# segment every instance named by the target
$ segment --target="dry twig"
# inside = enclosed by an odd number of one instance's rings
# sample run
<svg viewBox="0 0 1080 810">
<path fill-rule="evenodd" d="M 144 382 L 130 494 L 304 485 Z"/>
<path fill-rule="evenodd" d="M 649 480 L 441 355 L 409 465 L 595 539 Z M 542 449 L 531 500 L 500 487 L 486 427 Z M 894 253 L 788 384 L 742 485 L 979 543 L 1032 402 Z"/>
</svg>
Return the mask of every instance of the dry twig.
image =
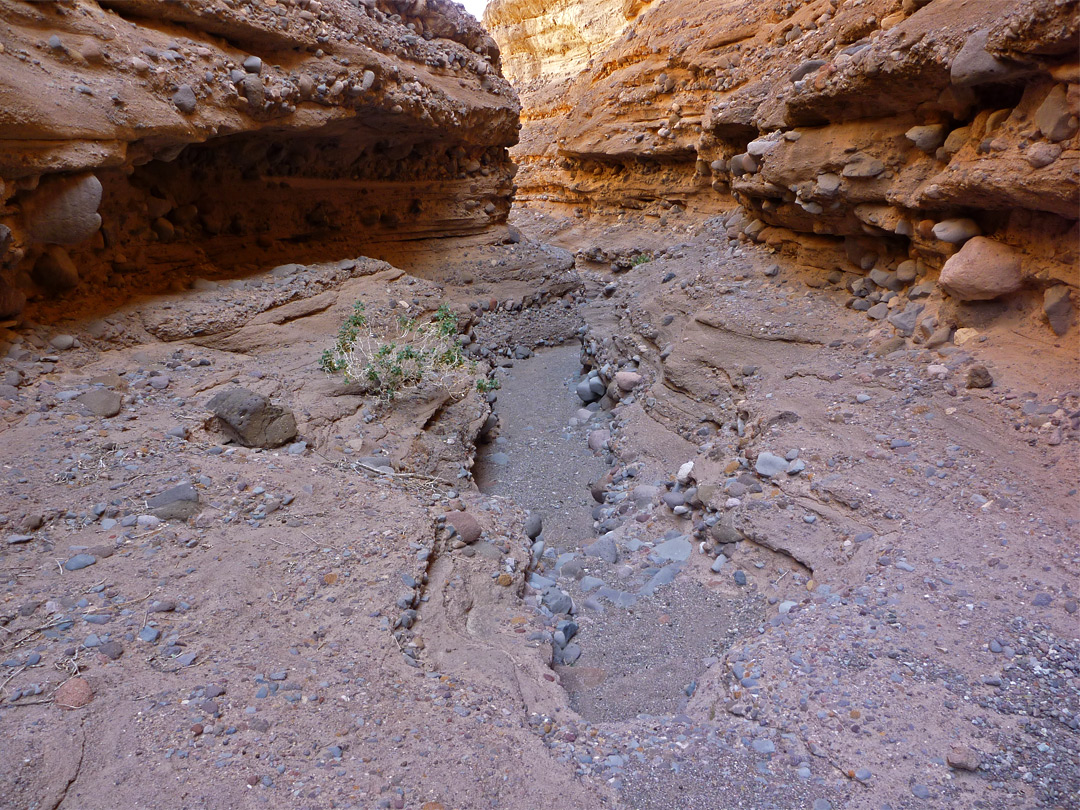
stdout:
<svg viewBox="0 0 1080 810">
<path fill-rule="evenodd" d="M 349 465 L 346 461 L 347 465 L 355 468 L 359 468 L 380 475 L 387 475 L 398 478 L 420 480 L 433 483 L 437 483 L 453 489 L 456 485 L 444 479 L 419 473 L 399 472 L 394 471 L 388 472 L 372 467 L 361 462 L 353 462 Z"/>
<path fill-rule="evenodd" d="M 27 666 L 24 664 L 18 667 L 2 682 L 0 682 L 0 694 L 2 694 L 3 688 L 15 677 L 22 672 L 26 670 Z"/>
<path fill-rule="evenodd" d="M 45 630 L 53 628 L 72 620 L 64 618 L 33 629 L 29 630 L 25 636 L 12 642 L 0 649 L 6 652 L 19 646 L 27 641 L 36 634 Z"/>
</svg>

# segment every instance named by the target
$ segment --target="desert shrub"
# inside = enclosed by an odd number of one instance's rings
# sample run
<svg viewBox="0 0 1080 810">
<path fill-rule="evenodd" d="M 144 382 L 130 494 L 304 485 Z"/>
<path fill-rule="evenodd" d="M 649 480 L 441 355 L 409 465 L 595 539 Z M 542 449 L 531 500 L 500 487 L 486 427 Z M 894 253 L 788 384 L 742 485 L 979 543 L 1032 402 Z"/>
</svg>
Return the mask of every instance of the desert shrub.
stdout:
<svg viewBox="0 0 1080 810">
<path fill-rule="evenodd" d="M 468 390 L 475 365 L 467 361 L 457 340 L 458 328 L 456 317 L 445 304 L 438 309 L 430 321 L 424 322 L 404 317 L 399 318 L 395 328 L 387 335 L 377 334 L 368 320 L 363 302 L 356 302 L 352 313 L 341 325 L 333 348 L 323 352 L 319 366 L 330 375 L 342 375 L 347 381 L 358 383 L 369 393 L 389 402 L 408 389 L 429 384 L 440 386 L 454 396 L 461 396 Z"/>
<path fill-rule="evenodd" d="M 501 388 L 501 384 L 498 379 L 483 377 L 477 380 L 476 387 L 477 391 L 483 394 L 485 394 Z"/>
</svg>

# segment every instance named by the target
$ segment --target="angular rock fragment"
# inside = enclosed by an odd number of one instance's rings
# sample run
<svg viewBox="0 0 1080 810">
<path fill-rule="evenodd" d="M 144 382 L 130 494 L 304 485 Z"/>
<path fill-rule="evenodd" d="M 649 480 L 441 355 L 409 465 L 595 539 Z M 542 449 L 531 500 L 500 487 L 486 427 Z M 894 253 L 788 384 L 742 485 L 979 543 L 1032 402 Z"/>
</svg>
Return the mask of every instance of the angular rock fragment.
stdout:
<svg viewBox="0 0 1080 810">
<path fill-rule="evenodd" d="M 588 557 L 597 557 L 611 564 L 618 563 L 618 554 L 614 539 L 610 536 L 605 536 L 583 547 L 583 553 Z"/>
<path fill-rule="evenodd" d="M 173 104 L 182 112 L 191 114 L 196 109 L 197 103 L 197 98 L 191 86 L 187 84 L 183 84 L 178 88 L 176 92 L 172 97 Z"/>
<path fill-rule="evenodd" d="M 233 440 L 248 447 L 279 447 L 297 436 L 297 425 L 292 411 L 283 406 L 274 404 L 265 396 L 243 388 L 233 388 L 216 394 L 207 404 L 208 409 L 216 416 L 223 431 Z"/>
<path fill-rule="evenodd" d="M 1069 286 L 1061 284 L 1048 288 L 1044 293 L 1043 307 L 1049 323 L 1055 334 L 1059 336 L 1066 334 L 1073 321 L 1074 309 L 1071 300 Z"/>
<path fill-rule="evenodd" d="M 147 505 L 153 515 L 163 520 L 186 520 L 201 511 L 201 507 L 198 493 L 190 483 L 186 483 L 171 488 L 149 499 Z"/>
<path fill-rule="evenodd" d="M 1042 134 L 1049 140 L 1055 143 L 1071 138 L 1077 132 L 1080 122 L 1075 111 L 1070 108 L 1065 85 L 1059 83 L 1053 87 L 1035 113 L 1034 122 Z"/>
<path fill-rule="evenodd" d="M 556 586 L 551 586 L 546 589 L 542 595 L 542 603 L 554 614 L 570 614 L 573 610 L 573 603 L 570 596 Z"/>
<path fill-rule="evenodd" d="M 989 370 L 984 365 L 975 365 L 968 370 L 966 387 L 970 389 L 982 389 L 992 387 L 994 382 L 993 378 Z"/>
<path fill-rule="evenodd" d="M 912 337 L 920 315 L 924 308 L 921 304 L 910 304 L 902 310 L 893 311 L 886 320 L 896 329 L 898 333 L 904 337 Z"/>
<path fill-rule="evenodd" d="M 981 763 L 981 759 L 978 753 L 970 748 L 962 746 L 956 746 L 947 754 L 946 761 L 949 766 L 955 769 L 970 771 L 977 771 Z"/>
<path fill-rule="evenodd" d="M 766 451 L 759 454 L 755 463 L 755 470 L 758 474 L 769 478 L 780 475 L 786 471 L 789 462 L 783 457 Z"/>
</svg>

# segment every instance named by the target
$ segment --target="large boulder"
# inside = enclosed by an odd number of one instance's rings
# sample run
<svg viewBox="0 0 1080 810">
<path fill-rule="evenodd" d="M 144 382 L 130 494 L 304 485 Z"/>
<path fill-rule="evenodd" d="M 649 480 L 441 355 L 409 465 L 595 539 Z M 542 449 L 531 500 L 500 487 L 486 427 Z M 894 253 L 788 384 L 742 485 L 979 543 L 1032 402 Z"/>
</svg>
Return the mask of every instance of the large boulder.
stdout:
<svg viewBox="0 0 1080 810">
<path fill-rule="evenodd" d="M 989 300 L 1017 291 L 1023 284 L 1020 256 L 1012 247 L 988 238 L 977 236 L 965 242 L 962 248 L 944 264 L 938 283 L 953 297 L 963 301 Z"/>
<path fill-rule="evenodd" d="M 292 440 L 297 434 L 297 425 L 292 411 L 283 406 L 271 403 L 266 396 L 238 387 L 219 392 L 206 405 L 217 418 L 222 431 L 235 441 L 249 447 L 276 447 Z"/>
<path fill-rule="evenodd" d="M 45 178 L 23 205 L 23 215 L 31 241 L 44 244 L 75 245 L 90 237 L 101 227 L 101 218 L 97 211 L 102 198 L 102 185 L 95 175 L 87 173 L 78 175 Z"/>
</svg>

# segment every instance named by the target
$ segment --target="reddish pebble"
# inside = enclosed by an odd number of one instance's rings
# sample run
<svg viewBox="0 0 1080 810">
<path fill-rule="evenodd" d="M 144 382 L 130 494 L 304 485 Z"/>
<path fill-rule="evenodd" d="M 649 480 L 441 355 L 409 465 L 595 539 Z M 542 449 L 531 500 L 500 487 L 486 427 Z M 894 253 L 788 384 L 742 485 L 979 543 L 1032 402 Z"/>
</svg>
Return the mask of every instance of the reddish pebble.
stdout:
<svg viewBox="0 0 1080 810">
<path fill-rule="evenodd" d="M 86 706 L 95 697 L 87 681 L 79 676 L 68 680 L 57 689 L 54 700 L 57 705 L 64 709 L 77 709 Z"/>
</svg>

